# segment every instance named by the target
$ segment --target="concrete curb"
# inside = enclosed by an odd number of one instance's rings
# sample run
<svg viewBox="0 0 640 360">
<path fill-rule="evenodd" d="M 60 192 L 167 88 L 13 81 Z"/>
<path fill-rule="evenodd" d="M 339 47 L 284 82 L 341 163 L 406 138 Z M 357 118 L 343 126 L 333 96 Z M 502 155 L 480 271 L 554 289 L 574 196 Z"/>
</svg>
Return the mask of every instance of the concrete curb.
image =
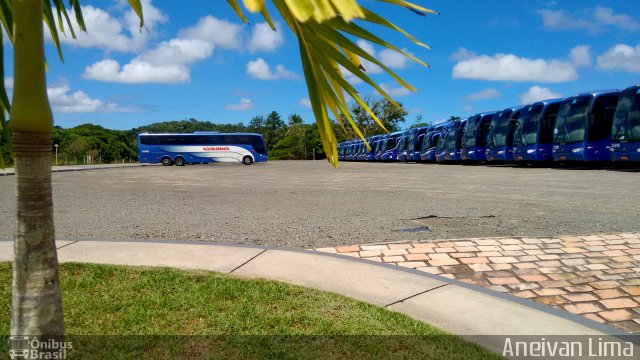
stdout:
<svg viewBox="0 0 640 360">
<path fill-rule="evenodd" d="M 51 173 L 64 172 L 70 172 L 92 170 L 96 170 L 115 169 L 131 167 L 156 166 L 158 164 L 150 164 L 130 163 L 125 164 L 117 165 L 92 165 L 64 166 L 52 167 Z M 14 176 L 16 171 L 12 168 L 8 168 L 6 169 L 0 169 L 0 176 Z"/>
</svg>

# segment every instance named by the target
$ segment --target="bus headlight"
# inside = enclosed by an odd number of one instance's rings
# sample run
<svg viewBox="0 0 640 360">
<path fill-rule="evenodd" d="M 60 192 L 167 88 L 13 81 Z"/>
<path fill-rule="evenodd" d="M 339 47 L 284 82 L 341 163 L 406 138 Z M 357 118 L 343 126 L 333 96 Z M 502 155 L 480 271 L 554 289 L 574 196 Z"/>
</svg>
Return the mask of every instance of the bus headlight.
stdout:
<svg viewBox="0 0 640 360">
<path fill-rule="evenodd" d="M 577 153 L 585 151 L 584 150 L 584 148 L 576 148 L 572 150 L 573 153 Z"/>
<path fill-rule="evenodd" d="M 502 155 L 503 154 L 506 152 L 502 151 L 498 151 L 498 154 Z"/>
<path fill-rule="evenodd" d="M 535 150 L 534 149 L 530 149 L 526 151 L 528 152 L 526 153 L 530 154 L 535 153 Z"/>
</svg>

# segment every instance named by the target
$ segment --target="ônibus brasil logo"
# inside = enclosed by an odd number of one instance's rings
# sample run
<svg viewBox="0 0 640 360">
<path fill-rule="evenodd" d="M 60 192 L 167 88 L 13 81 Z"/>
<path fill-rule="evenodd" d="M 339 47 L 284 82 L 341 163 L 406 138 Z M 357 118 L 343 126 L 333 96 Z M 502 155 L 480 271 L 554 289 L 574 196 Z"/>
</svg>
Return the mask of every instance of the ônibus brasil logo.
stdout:
<svg viewBox="0 0 640 360">
<path fill-rule="evenodd" d="M 207 147 L 203 147 L 203 151 L 228 151 L 230 150 L 229 147 L 223 146 L 205 146 Z"/>
<path fill-rule="evenodd" d="M 42 359 L 63 360 L 67 358 L 67 351 L 72 349 L 72 343 L 53 338 L 49 338 L 21 336 L 10 336 L 9 340 L 11 346 L 9 351 L 9 355 L 12 360 L 21 359 L 29 360 Z"/>
</svg>

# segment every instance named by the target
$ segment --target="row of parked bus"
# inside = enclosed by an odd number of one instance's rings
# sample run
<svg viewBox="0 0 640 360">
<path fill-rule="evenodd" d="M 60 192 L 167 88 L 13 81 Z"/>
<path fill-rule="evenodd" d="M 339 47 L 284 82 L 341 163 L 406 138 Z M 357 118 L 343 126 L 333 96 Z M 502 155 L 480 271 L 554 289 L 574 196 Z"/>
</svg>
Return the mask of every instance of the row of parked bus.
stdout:
<svg viewBox="0 0 640 360">
<path fill-rule="evenodd" d="M 638 164 L 640 160 L 640 84 L 622 90 L 613 90 L 588 92 L 562 99 L 550 99 L 523 106 L 510 107 L 503 110 L 477 114 L 465 119 L 454 120 L 440 124 L 373 136 L 366 138 L 369 148 L 362 139 L 342 142 L 338 146 L 339 159 L 347 161 L 412 161 L 435 162 L 487 162 L 520 164 L 554 162 L 625 162 Z"/>
<path fill-rule="evenodd" d="M 640 84 L 626 88 L 622 91 L 614 90 L 588 92 L 562 99 L 550 99 L 523 106 L 510 107 L 500 111 L 494 111 L 477 114 L 465 119 L 453 120 L 437 125 L 416 128 L 366 138 L 369 148 L 362 139 L 338 143 L 338 155 L 340 160 L 353 161 L 413 161 L 436 162 L 489 162 L 522 164 L 552 162 L 625 162 L 638 164 L 640 160 Z"/>
</svg>

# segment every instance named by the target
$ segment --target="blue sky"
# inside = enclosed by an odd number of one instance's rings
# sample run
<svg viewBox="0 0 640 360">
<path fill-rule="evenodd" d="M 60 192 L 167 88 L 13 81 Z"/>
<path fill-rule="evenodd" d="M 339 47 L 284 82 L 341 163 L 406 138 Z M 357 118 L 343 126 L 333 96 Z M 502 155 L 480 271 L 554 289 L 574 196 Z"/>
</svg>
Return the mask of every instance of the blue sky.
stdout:
<svg viewBox="0 0 640 360">
<path fill-rule="evenodd" d="M 275 15 L 279 32 L 272 32 L 258 15 L 250 15 L 251 25 L 243 25 L 225 1 L 191 1 L 187 7 L 183 2 L 168 0 L 144 0 L 146 27 L 141 33 L 137 30 L 137 21 L 124 0 L 83 1 L 89 31 L 78 40 L 64 39 L 65 64 L 60 62 L 50 41 L 47 48 L 49 93 L 57 126 L 69 127 L 89 122 L 113 129 L 126 129 L 155 122 L 192 118 L 220 123 L 248 122 L 254 115 L 264 115 L 276 109 L 284 118 L 293 113 L 301 114 L 307 123 L 314 122 L 300 65 L 296 38 Z M 438 121 L 452 115 L 463 116 L 553 97 L 569 96 L 582 91 L 626 87 L 640 82 L 640 5 L 636 0 L 580 1 L 493 0 L 489 1 L 455 0 L 414 0 L 419 4 L 438 11 L 439 15 L 419 16 L 407 10 L 374 1 L 361 0 L 362 4 L 372 8 L 432 47 L 428 50 L 417 46 L 404 37 L 379 28 L 373 28 L 380 36 L 415 55 L 431 65 L 428 69 L 392 52 L 364 43 L 361 47 L 375 55 L 419 90 L 415 93 L 404 92 L 389 76 L 366 64 L 369 75 L 409 110 L 407 128 L 421 114 L 424 121 Z M 7 84 L 11 88 L 12 50 L 6 44 Z M 357 88 L 362 95 L 373 94 L 373 89 L 358 83 Z"/>
</svg>

